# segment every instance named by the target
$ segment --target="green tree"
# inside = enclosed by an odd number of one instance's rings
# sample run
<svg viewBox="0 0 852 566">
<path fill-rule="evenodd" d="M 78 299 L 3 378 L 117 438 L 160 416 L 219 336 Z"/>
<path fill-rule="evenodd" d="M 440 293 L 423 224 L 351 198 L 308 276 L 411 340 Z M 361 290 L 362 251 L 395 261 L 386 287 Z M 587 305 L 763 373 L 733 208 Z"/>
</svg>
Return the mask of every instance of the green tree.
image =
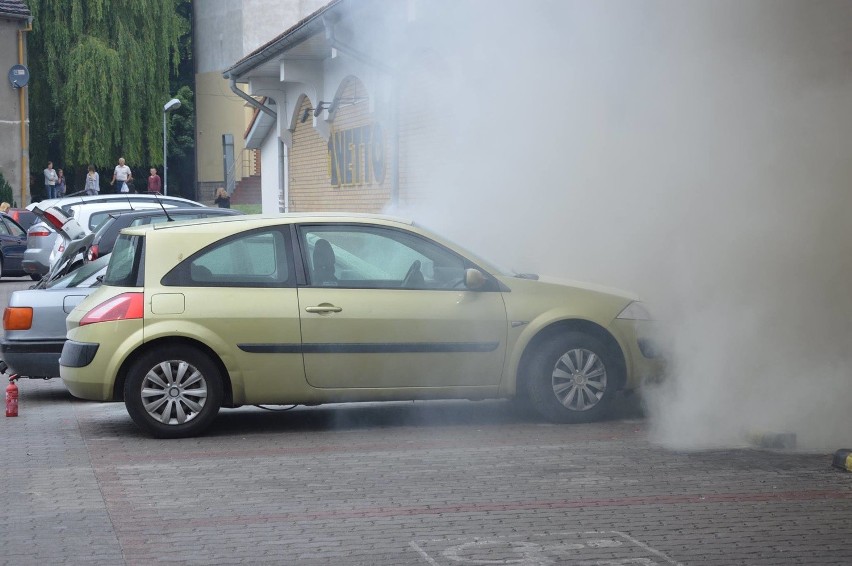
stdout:
<svg viewBox="0 0 852 566">
<path fill-rule="evenodd" d="M 181 108 L 172 114 L 169 124 L 169 140 L 168 153 L 169 167 L 168 171 L 169 179 L 169 194 L 182 196 L 195 200 L 195 123 L 194 94 L 191 88 L 185 85 L 180 87 L 177 91 L 176 97 L 182 102 Z"/>
<path fill-rule="evenodd" d="M 14 205 L 13 194 L 12 188 L 5 179 L 5 178 L 1 170 L 0 173 L 0 202 L 7 202 Z"/>
<path fill-rule="evenodd" d="M 31 161 L 38 172 L 49 159 L 82 172 L 88 163 L 102 169 L 111 169 L 120 155 L 137 170 L 146 171 L 149 164 L 162 164 L 162 106 L 168 100 L 171 75 L 177 73 L 190 29 L 187 17 L 189 0 L 28 0 L 34 18 L 28 46 L 31 71 Z"/>
</svg>

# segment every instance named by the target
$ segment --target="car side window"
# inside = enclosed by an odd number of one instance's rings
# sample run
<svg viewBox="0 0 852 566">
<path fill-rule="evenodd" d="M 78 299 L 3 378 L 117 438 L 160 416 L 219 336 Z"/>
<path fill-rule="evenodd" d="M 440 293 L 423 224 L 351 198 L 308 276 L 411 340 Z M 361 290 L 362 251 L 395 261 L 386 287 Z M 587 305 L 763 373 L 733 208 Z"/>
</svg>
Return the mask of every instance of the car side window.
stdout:
<svg viewBox="0 0 852 566">
<path fill-rule="evenodd" d="M 18 237 L 23 237 L 26 235 L 26 231 L 21 228 L 17 225 L 12 222 L 4 222 L 11 235 Z"/>
<path fill-rule="evenodd" d="M 432 241 L 404 231 L 379 226 L 363 225 L 345 226 L 304 226 L 300 228 L 303 246 L 306 251 L 306 261 L 310 286 L 330 286 L 356 288 L 449 289 L 460 287 L 464 279 L 465 265 L 463 258 Z"/>
<path fill-rule="evenodd" d="M 5 220 L 0 220 L 0 234 L 7 235 L 11 234 L 10 233 L 9 227 Z"/>
<path fill-rule="evenodd" d="M 281 287 L 294 285 L 291 254 L 284 233 L 276 229 L 265 229 L 246 233 L 217 242 L 195 254 L 183 262 L 163 278 L 163 285 L 209 286 L 222 287 Z"/>
</svg>

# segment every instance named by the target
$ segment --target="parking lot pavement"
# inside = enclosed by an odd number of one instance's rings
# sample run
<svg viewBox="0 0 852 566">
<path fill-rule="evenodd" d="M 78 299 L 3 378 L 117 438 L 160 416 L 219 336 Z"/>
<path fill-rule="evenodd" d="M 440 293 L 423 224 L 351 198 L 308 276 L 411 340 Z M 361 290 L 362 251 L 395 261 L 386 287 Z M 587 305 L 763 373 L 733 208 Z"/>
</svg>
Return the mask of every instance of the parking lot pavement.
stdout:
<svg viewBox="0 0 852 566">
<path fill-rule="evenodd" d="M 19 417 L 2 419 L 0 441 L 4 487 L 0 518 L 0 564 L 149 564 L 153 562 L 192 564 L 420 564 L 436 566 L 467 564 L 718 564 L 852 564 L 852 475 L 831 467 L 831 455 L 746 449 L 688 453 L 667 451 L 647 442 L 647 425 L 633 403 L 622 403 L 617 420 L 587 425 L 543 425 L 508 402 L 429 402 L 322 406 L 275 413 L 252 407 L 222 411 L 207 437 L 163 442 L 140 435 L 121 404 L 84 402 L 70 398 L 59 381 L 22 381 Z"/>
</svg>

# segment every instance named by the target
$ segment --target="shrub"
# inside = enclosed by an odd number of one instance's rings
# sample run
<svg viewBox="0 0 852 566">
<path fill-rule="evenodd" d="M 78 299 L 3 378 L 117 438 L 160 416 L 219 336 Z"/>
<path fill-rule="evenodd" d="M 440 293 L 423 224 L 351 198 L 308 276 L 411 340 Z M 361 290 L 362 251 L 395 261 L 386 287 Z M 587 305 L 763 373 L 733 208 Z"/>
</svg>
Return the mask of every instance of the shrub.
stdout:
<svg viewBox="0 0 852 566">
<path fill-rule="evenodd" d="M 14 205 L 12 188 L 8 183 L 3 175 L 2 171 L 0 171 L 0 202 L 7 202 Z"/>
</svg>

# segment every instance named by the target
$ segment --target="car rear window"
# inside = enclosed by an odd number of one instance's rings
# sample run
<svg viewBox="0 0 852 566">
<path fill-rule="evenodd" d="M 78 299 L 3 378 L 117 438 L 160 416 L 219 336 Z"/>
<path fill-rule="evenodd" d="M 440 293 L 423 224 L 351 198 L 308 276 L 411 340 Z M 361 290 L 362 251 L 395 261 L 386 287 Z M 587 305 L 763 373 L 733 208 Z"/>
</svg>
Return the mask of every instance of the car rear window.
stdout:
<svg viewBox="0 0 852 566">
<path fill-rule="evenodd" d="M 142 263 L 144 252 L 144 236 L 119 235 L 112 252 L 107 270 L 103 280 L 104 285 L 131 287 L 141 287 L 143 283 L 142 272 L 143 272 Z"/>
<path fill-rule="evenodd" d="M 54 289 L 71 288 L 75 288 L 86 282 L 94 275 L 103 269 L 107 264 L 109 258 L 105 256 L 98 259 L 93 262 L 87 263 L 67 275 L 55 280 L 47 285 L 47 288 Z"/>
</svg>

